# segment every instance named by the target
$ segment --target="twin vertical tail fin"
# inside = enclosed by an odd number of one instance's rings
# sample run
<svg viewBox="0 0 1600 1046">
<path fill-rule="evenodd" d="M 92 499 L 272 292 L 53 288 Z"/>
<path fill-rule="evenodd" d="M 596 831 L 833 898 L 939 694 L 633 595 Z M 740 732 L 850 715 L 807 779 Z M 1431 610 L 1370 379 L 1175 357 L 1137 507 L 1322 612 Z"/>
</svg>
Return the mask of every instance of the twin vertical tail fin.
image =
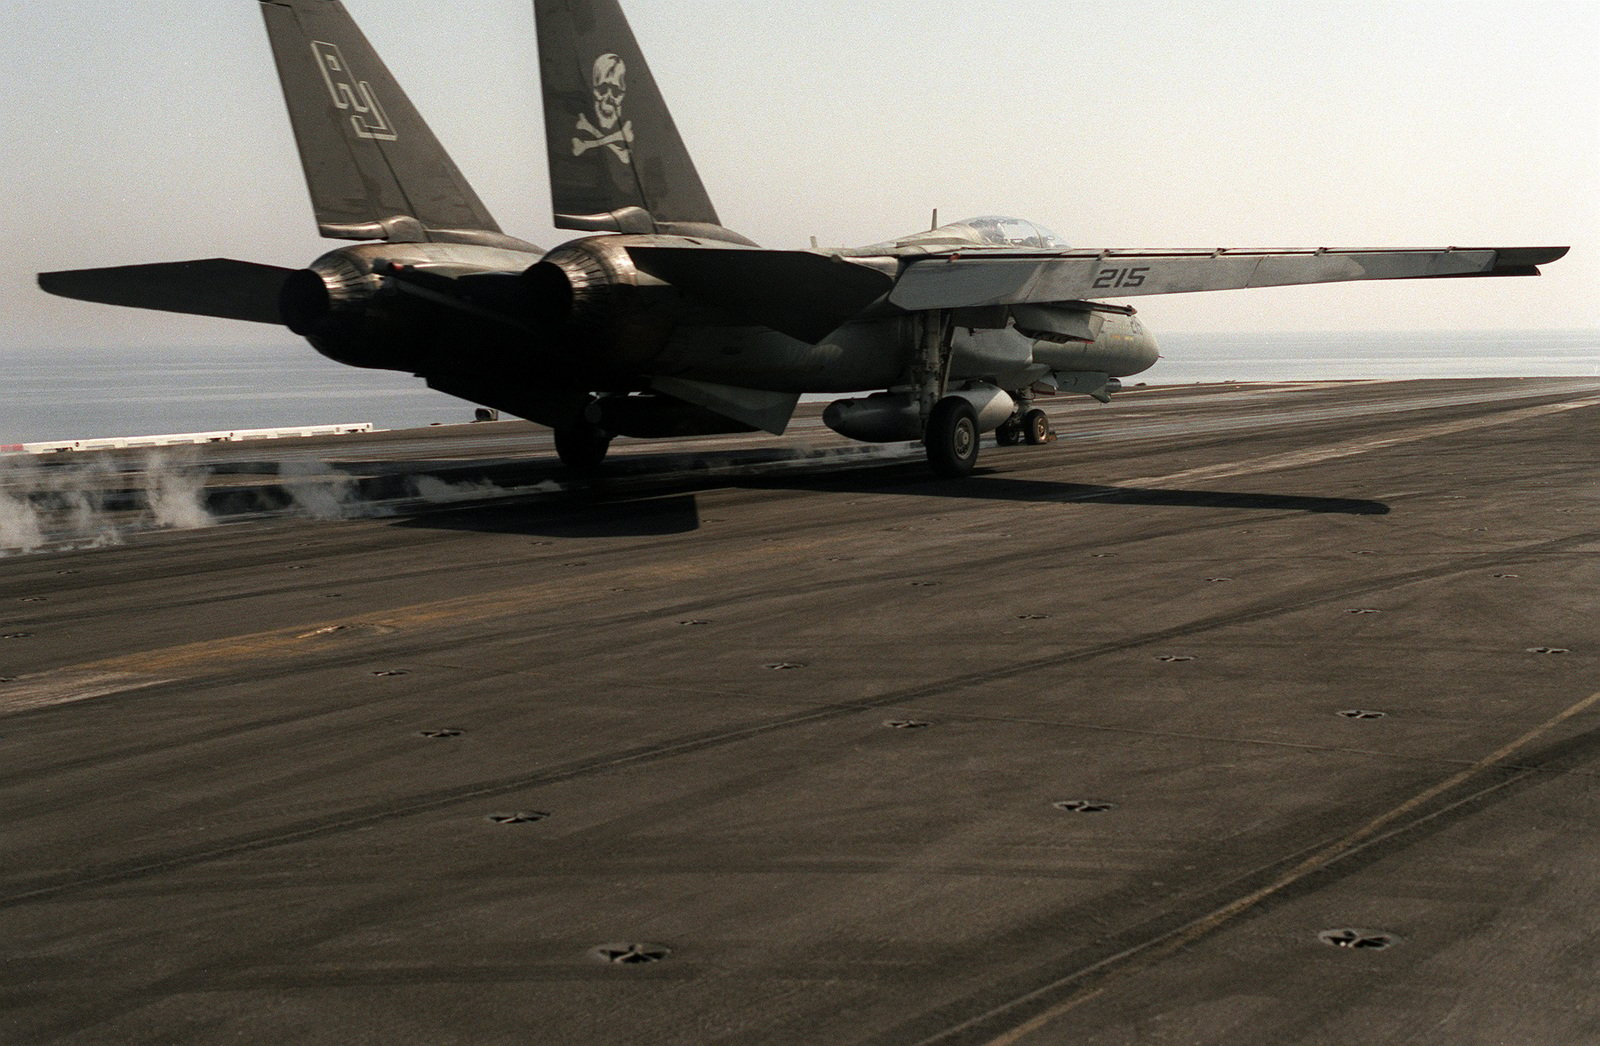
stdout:
<svg viewBox="0 0 1600 1046">
<path fill-rule="evenodd" d="M 332 238 L 388 240 L 394 242 L 503 242 L 498 225 L 338 0 L 261 0 L 261 5 L 321 234 Z"/>
<path fill-rule="evenodd" d="M 401 242 L 472 242 L 506 245 L 508 239 L 338 0 L 260 0 L 319 228 L 326 237 Z M 643 233 L 676 232 L 748 243 L 723 228 L 617 0 L 535 0 L 547 143 L 556 227 L 581 230 Z"/>
<path fill-rule="evenodd" d="M 617 0 L 534 0 L 555 226 L 568 229 L 638 233 L 673 232 L 746 242 L 723 227 Z"/>
</svg>

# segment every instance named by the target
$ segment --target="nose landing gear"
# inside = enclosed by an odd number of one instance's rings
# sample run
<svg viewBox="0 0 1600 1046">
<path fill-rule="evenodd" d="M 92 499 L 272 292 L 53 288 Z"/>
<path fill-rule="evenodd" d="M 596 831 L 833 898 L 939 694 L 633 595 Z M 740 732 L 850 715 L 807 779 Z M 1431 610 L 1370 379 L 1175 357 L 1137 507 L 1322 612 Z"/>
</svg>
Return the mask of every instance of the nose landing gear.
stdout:
<svg viewBox="0 0 1600 1046">
<path fill-rule="evenodd" d="M 1047 414 L 1043 410 L 1035 408 L 1022 413 L 1020 417 L 1010 419 L 997 428 L 995 435 L 997 443 L 1002 446 L 1014 446 L 1024 442 L 1033 445 L 1040 445 L 1054 440 L 1056 436 Z"/>
<path fill-rule="evenodd" d="M 1018 424 L 1022 436 L 1029 445 L 1041 445 L 1051 441 L 1055 436 L 1047 414 L 1041 409 L 1035 408 L 1024 412 Z"/>
</svg>

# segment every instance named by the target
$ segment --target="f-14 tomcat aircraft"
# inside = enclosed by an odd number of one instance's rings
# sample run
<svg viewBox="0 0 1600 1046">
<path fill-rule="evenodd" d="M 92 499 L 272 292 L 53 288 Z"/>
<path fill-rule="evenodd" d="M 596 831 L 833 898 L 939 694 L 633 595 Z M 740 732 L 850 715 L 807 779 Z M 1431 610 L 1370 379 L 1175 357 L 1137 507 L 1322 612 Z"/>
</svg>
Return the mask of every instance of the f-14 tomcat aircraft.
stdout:
<svg viewBox="0 0 1600 1046">
<path fill-rule="evenodd" d="M 1047 442 L 1051 430 L 1034 397 L 1071 391 L 1106 400 L 1123 379 L 1155 364 L 1157 341 L 1120 297 L 1354 280 L 1529 275 L 1566 253 L 1565 247 L 1389 250 L 1078 250 L 1025 219 L 981 217 L 854 249 L 768 250 L 722 226 L 617 0 L 534 0 L 555 225 L 585 234 L 548 252 L 503 233 L 338 0 L 260 0 L 320 230 L 329 238 L 366 241 L 327 253 L 303 270 L 221 259 L 42 274 L 39 284 L 50 293 L 92 301 L 285 325 L 326 356 L 349 365 L 412 372 L 434 389 L 550 426 L 561 461 L 575 468 L 597 467 L 614 438 L 785 430 L 802 393 L 870 393 L 833 402 L 823 416 L 833 430 L 862 441 L 922 441 L 934 472 L 957 477 L 972 471 L 984 432 L 1005 444 Z"/>
</svg>

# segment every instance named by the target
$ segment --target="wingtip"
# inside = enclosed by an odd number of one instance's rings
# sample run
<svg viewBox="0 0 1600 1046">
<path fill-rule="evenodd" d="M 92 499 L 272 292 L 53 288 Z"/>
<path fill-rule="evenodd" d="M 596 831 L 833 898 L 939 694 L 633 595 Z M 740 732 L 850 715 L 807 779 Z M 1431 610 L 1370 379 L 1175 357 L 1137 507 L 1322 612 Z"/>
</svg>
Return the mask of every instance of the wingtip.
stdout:
<svg viewBox="0 0 1600 1046">
<path fill-rule="evenodd" d="M 1570 246 L 1550 246 L 1543 247 L 1501 248 L 1496 251 L 1496 269 L 1536 267 L 1554 262 L 1565 256 L 1570 250 Z"/>
</svg>

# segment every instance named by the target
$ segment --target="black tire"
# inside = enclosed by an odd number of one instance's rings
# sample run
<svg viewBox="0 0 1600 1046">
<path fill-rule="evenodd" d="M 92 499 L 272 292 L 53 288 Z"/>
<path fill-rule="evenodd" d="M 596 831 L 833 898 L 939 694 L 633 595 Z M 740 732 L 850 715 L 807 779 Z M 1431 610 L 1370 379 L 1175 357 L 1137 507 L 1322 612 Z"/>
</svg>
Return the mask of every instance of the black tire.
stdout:
<svg viewBox="0 0 1600 1046">
<path fill-rule="evenodd" d="M 1035 408 L 1027 412 L 1023 417 L 1021 422 L 1022 432 L 1027 443 L 1031 445 L 1039 445 L 1049 442 L 1052 432 L 1048 415 L 1042 410 Z"/>
<path fill-rule="evenodd" d="M 960 478 L 969 475 L 975 466 L 979 450 L 979 435 L 976 411 L 966 399 L 958 397 L 948 397 L 936 403 L 930 414 L 924 437 L 925 448 L 930 466 L 936 475 L 946 478 Z"/>
<path fill-rule="evenodd" d="M 596 470 L 605 458 L 613 437 L 599 427 L 587 422 L 580 422 L 569 427 L 559 428 L 553 431 L 558 458 L 567 468 L 584 472 Z"/>
<path fill-rule="evenodd" d="M 1009 420 L 997 428 L 995 434 L 996 441 L 999 446 L 1015 446 L 1022 442 L 1023 434 L 1019 424 L 1013 420 Z"/>
</svg>

